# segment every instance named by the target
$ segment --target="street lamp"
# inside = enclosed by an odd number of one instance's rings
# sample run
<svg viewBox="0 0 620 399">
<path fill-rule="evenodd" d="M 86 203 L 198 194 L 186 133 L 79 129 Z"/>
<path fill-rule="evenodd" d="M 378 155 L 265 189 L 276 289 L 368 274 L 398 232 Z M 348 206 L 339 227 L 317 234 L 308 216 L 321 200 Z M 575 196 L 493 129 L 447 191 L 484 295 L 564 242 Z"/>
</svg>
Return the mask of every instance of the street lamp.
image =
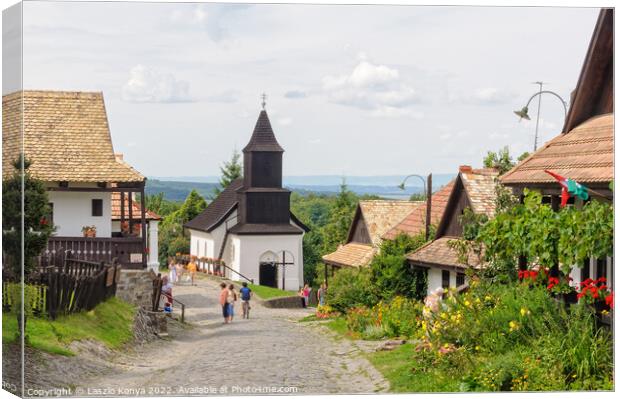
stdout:
<svg viewBox="0 0 620 399">
<path fill-rule="evenodd" d="M 528 113 L 529 110 L 528 107 L 531 102 L 534 98 L 543 94 L 550 94 L 554 96 L 560 100 L 564 108 L 565 118 L 566 120 L 567 108 L 566 103 L 561 96 L 556 93 L 552 91 L 546 90 L 542 91 L 542 82 L 535 82 L 540 85 L 540 90 L 536 93 L 530 97 L 526 104 L 523 108 L 519 110 L 515 110 L 514 112 L 520 119 L 518 120 L 524 119 L 529 120 L 531 119 Z M 534 151 L 538 150 L 537 149 L 538 133 L 540 110 L 540 98 L 539 103 L 536 124 L 535 136 Z"/>
<path fill-rule="evenodd" d="M 402 183 L 397 187 L 404 191 L 406 181 L 411 177 L 416 177 L 420 179 L 423 183 L 426 200 L 426 206 L 425 229 L 425 235 L 427 241 L 430 237 L 430 223 L 431 217 L 432 195 L 431 196 L 432 188 L 432 174 L 429 174 L 427 178 L 428 180 L 428 192 L 426 181 L 422 176 L 415 174 L 410 175 L 406 176 Z"/>
</svg>

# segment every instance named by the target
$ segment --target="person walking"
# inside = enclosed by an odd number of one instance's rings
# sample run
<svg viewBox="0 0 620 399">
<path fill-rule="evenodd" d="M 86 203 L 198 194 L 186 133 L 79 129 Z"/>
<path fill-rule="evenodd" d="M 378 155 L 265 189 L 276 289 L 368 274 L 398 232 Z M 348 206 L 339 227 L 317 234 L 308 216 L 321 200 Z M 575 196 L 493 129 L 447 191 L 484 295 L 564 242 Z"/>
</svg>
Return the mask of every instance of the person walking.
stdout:
<svg viewBox="0 0 620 399">
<path fill-rule="evenodd" d="M 250 300 L 252 295 L 252 291 L 248 286 L 247 282 L 243 282 L 240 291 L 242 303 L 243 318 L 245 319 L 249 319 L 249 310 L 251 309 L 250 304 Z"/>
<path fill-rule="evenodd" d="M 220 293 L 219 302 L 222 307 L 222 312 L 224 319 L 224 324 L 227 324 L 229 321 L 229 310 L 228 301 L 229 291 L 228 291 L 226 283 L 222 282 L 220 285 L 221 289 Z"/>
<path fill-rule="evenodd" d="M 229 308 L 229 322 L 233 322 L 234 312 L 234 307 L 235 303 L 238 299 L 238 297 L 233 284 L 230 284 L 228 288 L 228 292 L 227 301 Z"/>
<path fill-rule="evenodd" d="M 326 286 L 323 282 L 317 292 L 317 301 L 319 306 L 323 306 L 325 305 L 326 291 Z"/>
<path fill-rule="evenodd" d="M 196 273 L 197 269 L 196 258 L 197 257 L 193 256 L 187 266 L 187 269 L 190 275 L 191 281 L 191 285 L 194 286 L 194 280 Z"/>
</svg>

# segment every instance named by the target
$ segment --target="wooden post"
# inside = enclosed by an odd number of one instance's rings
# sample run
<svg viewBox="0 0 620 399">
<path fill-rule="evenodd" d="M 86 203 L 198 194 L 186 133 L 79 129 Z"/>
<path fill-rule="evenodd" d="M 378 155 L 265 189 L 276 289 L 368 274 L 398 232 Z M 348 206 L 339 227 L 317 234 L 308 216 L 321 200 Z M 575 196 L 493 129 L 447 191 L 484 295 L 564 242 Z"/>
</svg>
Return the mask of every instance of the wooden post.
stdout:
<svg viewBox="0 0 620 399">
<path fill-rule="evenodd" d="M 327 286 L 328 282 L 328 268 L 327 264 L 324 264 L 324 278 L 326 286 Z"/>
<path fill-rule="evenodd" d="M 147 255 L 146 250 L 146 232 L 145 203 L 145 190 L 143 185 L 140 193 L 141 195 L 140 201 L 141 205 L 141 219 L 142 241 L 142 260 L 143 268 L 146 268 L 147 264 L 147 258 L 146 260 Z"/>
<path fill-rule="evenodd" d="M 425 237 L 427 241 L 430 239 L 431 212 L 432 204 L 432 173 L 427 176 L 427 194 L 426 192 L 427 199 L 426 214 L 425 233 Z"/>
<path fill-rule="evenodd" d="M 129 217 L 128 226 L 128 233 L 129 235 L 133 234 L 133 199 L 132 194 L 134 193 L 129 192 L 128 199 L 128 213 Z"/>
<path fill-rule="evenodd" d="M 286 264 L 285 255 L 285 251 L 282 251 L 282 268 L 283 266 L 282 273 L 282 290 L 285 290 L 285 274 Z"/>
<path fill-rule="evenodd" d="M 121 191 L 120 191 L 120 208 L 121 232 L 122 234 L 123 225 L 125 221 L 125 192 Z"/>
<path fill-rule="evenodd" d="M 552 277 L 559 277 L 559 261 L 557 260 L 558 252 L 557 247 L 557 243 L 556 241 L 554 250 L 556 259 L 553 265 L 551 265 L 549 275 Z M 552 195 L 551 198 L 551 206 L 554 212 L 560 211 L 559 210 L 561 201 L 560 196 L 556 195 Z"/>
</svg>

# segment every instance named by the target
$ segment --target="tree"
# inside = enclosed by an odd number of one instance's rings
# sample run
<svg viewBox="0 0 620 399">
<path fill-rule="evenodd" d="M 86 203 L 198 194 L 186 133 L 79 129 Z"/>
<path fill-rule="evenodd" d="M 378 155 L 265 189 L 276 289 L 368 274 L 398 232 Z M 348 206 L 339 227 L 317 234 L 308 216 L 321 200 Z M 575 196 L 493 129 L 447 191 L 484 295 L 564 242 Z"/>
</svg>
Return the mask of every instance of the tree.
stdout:
<svg viewBox="0 0 620 399">
<path fill-rule="evenodd" d="M 24 275 L 28 276 L 36 264 L 36 259 L 46 247 L 49 238 L 55 230 L 53 225 L 49 218 L 51 212 L 47 192 L 42 182 L 33 178 L 28 171 L 31 162 L 21 155 L 13 164 L 15 170 L 11 178 L 4 181 L 2 186 L 3 198 L 2 214 L 3 218 L 3 251 L 10 266 L 15 276 L 20 275 L 22 266 L 24 270 Z M 21 258 L 22 254 L 22 232 L 23 236 L 24 259 L 22 264 Z M 23 224 L 22 223 L 22 194 L 24 203 Z"/>
<path fill-rule="evenodd" d="M 346 240 L 349 229 L 352 222 L 357 201 L 357 198 L 353 192 L 349 191 L 344 178 L 340 186 L 340 191 L 330 212 L 329 222 L 324 229 L 324 240 L 322 253 L 328 253 L 336 249 L 339 244 L 341 244 Z"/>
<path fill-rule="evenodd" d="M 483 166 L 486 168 L 494 168 L 498 170 L 500 175 L 505 173 L 514 167 L 514 163 L 512 161 L 512 157 L 510 156 L 508 146 L 506 146 L 496 152 L 488 151 L 487 154 L 483 160 Z"/>
<path fill-rule="evenodd" d="M 214 190 L 216 197 L 218 195 L 235 180 L 243 176 L 243 171 L 241 163 L 239 162 L 240 158 L 240 153 L 235 149 L 232 154 L 230 161 L 224 163 L 220 168 L 221 173 L 222 175 L 219 182 L 220 187 L 216 187 Z"/>
</svg>

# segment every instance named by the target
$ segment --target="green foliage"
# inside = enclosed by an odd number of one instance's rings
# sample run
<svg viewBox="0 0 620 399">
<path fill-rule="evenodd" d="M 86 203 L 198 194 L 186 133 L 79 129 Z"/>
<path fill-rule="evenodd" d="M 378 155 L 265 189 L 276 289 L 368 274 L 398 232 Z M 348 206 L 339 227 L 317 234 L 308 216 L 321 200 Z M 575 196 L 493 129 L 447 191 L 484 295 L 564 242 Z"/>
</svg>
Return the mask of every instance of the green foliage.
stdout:
<svg viewBox="0 0 620 399">
<path fill-rule="evenodd" d="M 377 298 L 385 300 L 389 300 L 397 296 L 401 296 L 414 299 L 423 299 L 426 295 L 427 288 L 426 273 L 416 269 L 412 269 L 405 258 L 406 254 L 415 251 L 426 242 L 425 237 L 423 233 L 413 237 L 403 233 L 398 235 L 394 240 L 387 240 L 382 243 L 378 254 L 374 257 L 369 266 L 371 277 L 371 281 L 372 287 L 375 291 Z"/>
<path fill-rule="evenodd" d="M 570 206 L 554 212 L 549 204 L 542 204 L 542 195 L 534 191 L 526 191 L 524 202 L 499 213 L 481 229 L 478 239 L 485 245 L 487 258 L 492 260 L 515 263 L 518 256 L 527 255 L 529 260 L 545 266 L 550 266 L 560 263 L 567 269 L 574 264 L 581 264 L 586 258 L 610 256 L 613 250 L 613 209 L 611 204 L 590 201 L 580 209 Z"/>
<path fill-rule="evenodd" d="M 337 310 L 344 313 L 347 309 L 359 306 L 371 306 L 377 303 L 377 299 L 372 289 L 370 279 L 370 271 L 366 268 L 361 269 L 349 268 L 343 268 L 335 273 L 334 277 L 330 281 L 329 287 L 326 294 L 326 304 Z"/>
<path fill-rule="evenodd" d="M 377 339 L 385 337 L 396 337 L 421 338 L 420 333 L 421 329 L 423 305 L 420 301 L 408 299 L 401 296 L 398 296 L 389 301 L 382 301 L 371 308 L 365 307 L 350 308 L 346 316 L 347 325 L 350 331 L 357 333 L 364 339 Z"/>
<path fill-rule="evenodd" d="M 162 192 L 152 195 L 146 195 L 145 201 L 146 209 L 154 212 L 160 216 L 164 217 L 176 211 L 180 208 L 182 203 L 179 202 L 166 200 L 164 197 L 164 193 Z"/>
<path fill-rule="evenodd" d="M 340 191 L 335 201 L 334 205 L 330 209 L 328 222 L 323 229 L 323 247 L 321 252 L 324 254 L 334 251 L 338 246 L 346 241 L 347 235 L 354 216 L 354 212 L 358 201 L 358 199 L 354 193 L 348 190 L 346 183 L 344 179 L 340 187 Z"/>
<path fill-rule="evenodd" d="M 496 152 L 488 151 L 486 155 L 483 160 L 483 166 L 486 168 L 494 168 L 498 170 L 501 175 L 505 173 L 514 167 L 514 163 L 511 156 L 510 157 L 508 146 L 506 146 Z"/>
<path fill-rule="evenodd" d="M 221 173 L 222 175 L 220 179 L 219 186 L 214 189 L 215 196 L 219 195 L 219 194 L 235 180 L 243 176 L 243 170 L 242 166 L 240 162 L 240 153 L 235 149 L 229 161 L 224 163 L 220 168 Z"/>
<path fill-rule="evenodd" d="M 415 193 L 410 196 L 409 201 L 426 201 L 426 193 L 422 193 L 422 192 L 420 193 Z"/>
<path fill-rule="evenodd" d="M 522 153 L 517 159 L 518 162 L 520 162 L 524 160 L 531 155 L 530 154 L 530 153 L 526 151 L 527 152 Z"/>
<path fill-rule="evenodd" d="M 35 266 L 36 257 L 40 254 L 47 245 L 48 238 L 52 235 L 55 229 L 49 217 L 50 210 L 47 192 L 42 182 L 33 178 L 28 171 L 31 164 L 25 157 L 21 156 L 12 163 L 15 169 L 11 177 L 3 181 L 2 188 L 2 228 L 3 252 L 7 263 L 15 276 L 21 275 L 22 266 L 27 277 Z M 22 213 L 22 199 L 24 208 Z M 22 243 L 23 247 L 23 260 L 22 257 Z"/>
</svg>

